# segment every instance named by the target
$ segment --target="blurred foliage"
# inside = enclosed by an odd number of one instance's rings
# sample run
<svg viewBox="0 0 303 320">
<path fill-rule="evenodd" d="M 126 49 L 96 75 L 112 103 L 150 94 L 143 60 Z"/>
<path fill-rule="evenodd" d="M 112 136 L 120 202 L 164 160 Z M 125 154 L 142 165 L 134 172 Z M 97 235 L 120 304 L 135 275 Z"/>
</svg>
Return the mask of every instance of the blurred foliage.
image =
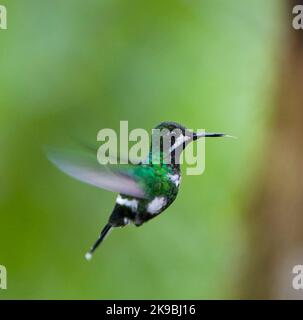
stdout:
<svg viewBox="0 0 303 320">
<path fill-rule="evenodd" d="M 270 118 L 279 30 L 280 1 L 200 0 L 134 1 L 118 0 L 11 1 L 1 0 L 8 10 L 8 31 L 0 31 L 0 142 L 1 146 L 0 169 L 0 263 L 8 269 L 8 291 L 0 291 L 0 298 L 55 299 L 166 298 L 236 298 L 242 272 L 247 262 L 247 233 L 249 229 L 244 220 L 246 205 L 253 187 L 263 149 L 261 141 Z M 165 120 L 177 121 L 192 129 L 204 128 L 210 131 L 222 131 L 238 136 L 239 140 L 207 140 L 206 171 L 203 176 L 184 176 L 178 199 L 163 215 L 140 228 L 130 227 L 114 231 L 88 264 L 83 255 L 95 239 L 106 221 L 115 201 L 115 195 L 74 181 L 55 169 L 47 160 L 42 150 L 43 145 L 57 140 L 64 144 L 73 133 L 95 143 L 97 131 L 105 127 L 119 129 L 119 120 L 129 120 L 130 129 L 140 127 L 148 129 Z"/>
</svg>

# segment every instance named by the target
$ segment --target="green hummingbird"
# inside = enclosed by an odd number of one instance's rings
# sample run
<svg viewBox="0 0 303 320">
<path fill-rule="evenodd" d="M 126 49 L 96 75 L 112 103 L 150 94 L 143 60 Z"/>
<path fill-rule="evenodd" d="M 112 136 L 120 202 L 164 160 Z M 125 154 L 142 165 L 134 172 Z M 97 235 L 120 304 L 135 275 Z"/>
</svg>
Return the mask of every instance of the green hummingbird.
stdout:
<svg viewBox="0 0 303 320">
<path fill-rule="evenodd" d="M 153 130 L 152 137 L 160 132 L 166 131 L 162 139 L 152 139 L 152 141 L 160 141 L 158 146 L 151 146 L 146 160 L 138 164 L 128 164 L 102 165 L 98 163 L 95 155 L 87 154 L 79 154 L 69 151 L 61 151 L 57 149 L 49 148 L 47 152 L 49 160 L 55 164 L 58 168 L 67 174 L 83 182 L 111 191 L 119 193 L 116 199 L 115 205 L 107 223 L 102 230 L 97 240 L 85 256 L 87 260 L 91 259 L 94 252 L 101 243 L 113 228 L 123 227 L 131 223 L 136 226 L 140 226 L 151 219 L 157 216 L 170 206 L 176 198 L 178 193 L 181 180 L 180 157 L 181 153 L 189 143 L 200 138 L 211 137 L 226 137 L 227 135 L 223 133 L 196 133 L 189 130 L 180 124 L 166 121 L 160 124 Z M 165 137 L 170 144 L 163 143 Z M 159 150 L 155 156 L 155 149 Z M 170 161 L 166 161 L 169 157 Z"/>
</svg>

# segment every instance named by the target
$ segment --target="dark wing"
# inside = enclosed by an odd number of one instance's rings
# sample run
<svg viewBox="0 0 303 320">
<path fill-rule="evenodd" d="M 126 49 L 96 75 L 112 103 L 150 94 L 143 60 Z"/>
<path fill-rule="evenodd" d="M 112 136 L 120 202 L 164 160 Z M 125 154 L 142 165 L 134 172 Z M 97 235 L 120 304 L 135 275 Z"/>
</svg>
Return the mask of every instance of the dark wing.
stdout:
<svg viewBox="0 0 303 320">
<path fill-rule="evenodd" d="M 130 165 L 102 165 L 98 163 L 97 156 L 87 153 L 68 150 L 56 149 L 58 148 L 47 147 L 46 150 L 47 156 L 50 161 L 62 171 L 68 175 L 76 179 L 94 186 L 115 192 L 139 198 L 147 198 L 142 181 L 140 185 L 139 179 L 131 175 L 134 171 L 134 166 Z"/>
</svg>

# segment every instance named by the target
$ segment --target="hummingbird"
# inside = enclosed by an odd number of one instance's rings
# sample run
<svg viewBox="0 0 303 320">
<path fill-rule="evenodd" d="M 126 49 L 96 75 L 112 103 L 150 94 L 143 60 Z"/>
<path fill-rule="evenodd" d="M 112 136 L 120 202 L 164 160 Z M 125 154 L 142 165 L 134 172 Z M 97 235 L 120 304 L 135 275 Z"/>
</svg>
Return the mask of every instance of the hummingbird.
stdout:
<svg viewBox="0 0 303 320">
<path fill-rule="evenodd" d="M 165 131 L 165 137 L 169 143 L 165 145 L 161 139 L 155 140 L 160 142 L 156 157 L 154 153 L 155 148 L 151 146 L 148 154 L 146 160 L 136 164 L 128 164 L 102 165 L 97 161 L 96 157 L 88 154 L 79 154 L 69 151 L 64 151 L 52 148 L 47 149 L 47 154 L 50 161 L 62 171 L 68 175 L 83 182 L 114 192 L 118 193 L 114 207 L 105 226 L 101 231 L 96 241 L 84 257 L 89 261 L 95 251 L 112 229 L 125 226 L 132 224 L 139 226 L 156 217 L 167 209 L 175 200 L 178 194 L 181 180 L 180 155 L 188 144 L 200 138 L 215 137 L 232 137 L 222 133 L 197 133 L 189 130 L 181 124 L 175 122 L 167 121 L 161 123 L 154 128 L 159 130 L 153 130 L 152 137 L 160 132 Z M 166 161 L 169 157 L 170 161 Z"/>
</svg>

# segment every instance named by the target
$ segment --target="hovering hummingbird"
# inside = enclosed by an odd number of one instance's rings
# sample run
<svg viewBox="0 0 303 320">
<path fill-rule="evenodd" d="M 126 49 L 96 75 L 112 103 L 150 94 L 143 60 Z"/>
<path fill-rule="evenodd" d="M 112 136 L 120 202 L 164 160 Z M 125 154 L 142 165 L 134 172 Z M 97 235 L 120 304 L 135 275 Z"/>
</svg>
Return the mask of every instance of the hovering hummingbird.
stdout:
<svg viewBox="0 0 303 320">
<path fill-rule="evenodd" d="M 163 143 L 161 143 L 159 157 L 154 157 L 152 146 L 145 162 L 135 165 L 131 164 L 121 165 L 102 165 L 98 163 L 96 157 L 88 154 L 84 155 L 78 155 L 73 152 L 61 151 L 54 149 L 48 149 L 48 158 L 52 162 L 61 170 L 67 174 L 79 180 L 98 187 L 119 193 L 116 199 L 115 205 L 107 223 L 102 230 L 97 240 L 85 256 L 87 260 L 91 259 L 94 252 L 112 229 L 119 227 L 123 227 L 131 223 L 137 226 L 140 226 L 151 219 L 157 216 L 170 206 L 176 198 L 178 193 L 181 179 L 181 174 L 179 158 L 181 153 L 189 143 L 203 137 L 227 137 L 227 135 L 220 133 L 197 133 L 190 131 L 180 124 L 173 122 L 163 122 L 154 129 L 162 130 L 165 129 L 166 135 L 170 142 L 169 146 L 164 147 Z M 170 161 L 165 161 L 166 157 L 170 157 Z"/>
</svg>

